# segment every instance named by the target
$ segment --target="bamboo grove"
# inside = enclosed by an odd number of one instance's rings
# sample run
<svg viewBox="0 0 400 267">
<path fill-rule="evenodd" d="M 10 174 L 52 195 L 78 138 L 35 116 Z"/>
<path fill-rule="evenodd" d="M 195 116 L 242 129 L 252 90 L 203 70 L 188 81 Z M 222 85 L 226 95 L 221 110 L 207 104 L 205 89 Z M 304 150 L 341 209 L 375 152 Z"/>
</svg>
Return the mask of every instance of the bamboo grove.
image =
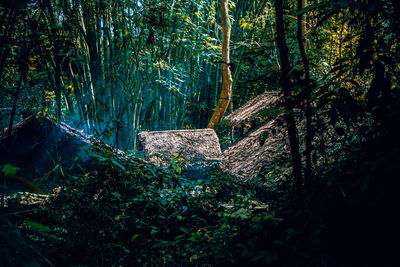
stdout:
<svg viewBox="0 0 400 267">
<path fill-rule="evenodd" d="M 49 113 L 89 133 L 98 135 L 114 146 L 125 149 L 136 149 L 136 132 L 145 129 L 152 130 L 198 128 L 205 128 L 215 108 L 223 85 L 222 70 L 226 64 L 221 59 L 222 37 L 220 2 L 215 0 L 192 1 L 188 0 L 143 1 L 85 0 L 27 1 L 2 1 L 0 25 L 2 32 L 0 58 L 1 102 L 1 127 L 8 127 L 27 114 L 40 111 Z M 359 105 L 366 112 L 376 114 L 375 109 L 383 96 L 376 86 L 376 79 L 384 79 L 389 90 L 397 84 L 396 67 L 398 60 L 398 19 L 399 7 L 396 1 L 274 1 L 248 0 L 227 2 L 227 10 L 232 28 L 229 45 L 230 51 L 229 69 L 232 73 L 232 95 L 227 114 L 264 91 L 281 90 L 286 99 L 294 99 L 285 103 L 288 125 L 294 125 L 290 115 L 292 109 L 300 108 L 307 121 L 305 176 L 309 176 L 311 167 L 312 141 L 317 131 L 318 117 L 328 109 L 339 116 L 350 117 L 345 111 Z M 292 129 L 293 164 L 299 177 L 300 161 L 296 129 Z"/>
</svg>

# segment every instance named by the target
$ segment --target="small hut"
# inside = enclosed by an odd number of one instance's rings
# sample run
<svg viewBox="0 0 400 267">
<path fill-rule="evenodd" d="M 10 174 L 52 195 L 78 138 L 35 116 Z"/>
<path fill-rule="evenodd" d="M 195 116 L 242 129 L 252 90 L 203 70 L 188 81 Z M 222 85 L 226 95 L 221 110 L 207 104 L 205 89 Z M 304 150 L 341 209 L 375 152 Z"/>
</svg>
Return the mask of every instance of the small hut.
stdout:
<svg viewBox="0 0 400 267">
<path fill-rule="evenodd" d="M 255 121 L 262 112 L 275 107 L 278 102 L 280 97 L 278 91 L 268 91 L 249 101 L 244 105 L 225 117 L 227 127 L 237 128 L 242 130 L 242 134 L 246 134 L 249 130 L 253 130 L 250 134 L 245 135 L 245 137 L 236 144 L 223 151 L 223 160 L 222 167 L 235 176 L 248 180 L 258 175 L 263 168 L 273 161 L 272 157 L 278 153 L 276 152 L 285 150 L 287 144 L 285 136 L 282 130 L 281 123 L 274 119 L 270 120 L 266 119 L 257 130 Z M 252 128 L 256 129 L 255 131 Z"/>
<path fill-rule="evenodd" d="M 250 180 L 262 173 L 268 175 L 278 167 L 283 165 L 290 160 L 290 153 L 289 144 L 284 124 L 280 119 L 270 121 L 241 140 L 236 144 L 223 151 L 223 158 L 221 166 L 230 173 L 245 180 Z"/>
<path fill-rule="evenodd" d="M 133 161 L 134 159 L 127 156 L 124 152 L 114 149 L 106 144 L 91 136 L 85 134 L 81 131 L 75 129 L 63 122 L 57 123 L 43 114 L 29 116 L 12 127 L 10 137 L 7 131 L 0 133 L 0 166 L 7 163 L 19 168 L 18 174 L 32 181 L 39 180 L 44 176 L 54 171 L 56 166 L 64 168 L 68 168 L 76 165 L 85 166 L 99 160 L 90 153 L 93 149 L 93 145 L 114 152 L 119 159 Z M 55 181 L 47 181 L 51 183 Z"/>
<path fill-rule="evenodd" d="M 227 126 L 234 127 L 241 129 L 244 136 L 239 142 L 223 151 L 221 167 L 231 174 L 237 177 L 240 182 L 258 187 L 262 187 L 268 191 L 277 191 L 276 187 L 291 171 L 291 164 L 290 147 L 288 138 L 286 125 L 284 121 L 283 116 L 280 112 L 266 113 L 270 115 L 257 121 L 258 118 L 264 116 L 263 111 L 268 110 L 280 111 L 277 105 L 280 98 L 279 92 L 265 92 L 247 103 L 229 115 L 225 118 Z M 300 127 L 300 135 L 305 131 L 301 128 L 305 125 L 297 117 L 297 122 Z M 261 179 L 254 179 L 257 177 L 265 177 Z"/>
<path fill-rule="evenodd" d="M 56 123 L 50 119 L 44 116 L 32 116 L 26 118 L 12 127 L 10 136 L 8 138 L 8 132 L 0 133 L 0 162 L 9 163 L 20 168 L 20 174 L 25 177 L 34 178 L 40 177 L 53 168 L 57 163 L 71 163 L 75 161 L 82 163 L 88 161 L 88 156 L 84 149 L 91 145 L 91 141 L 90 137 L 64 123 Z"/>
<path fill-rule="evenodd" d="M 167 167 L 171 165 L 171 163 L 180 164 L 195 172 L 202 169 L 206 169 L 215 164 L 219 164 L 222 159 L 221 151 L 218 137 L 213 129 L 198 129 L 196 130 L 179 130 L 157 131 L 143 131 L 138 134 L 139 145 L 139 149 L 149 156 L 150 162 L 158 166 Z"/>
</svg>

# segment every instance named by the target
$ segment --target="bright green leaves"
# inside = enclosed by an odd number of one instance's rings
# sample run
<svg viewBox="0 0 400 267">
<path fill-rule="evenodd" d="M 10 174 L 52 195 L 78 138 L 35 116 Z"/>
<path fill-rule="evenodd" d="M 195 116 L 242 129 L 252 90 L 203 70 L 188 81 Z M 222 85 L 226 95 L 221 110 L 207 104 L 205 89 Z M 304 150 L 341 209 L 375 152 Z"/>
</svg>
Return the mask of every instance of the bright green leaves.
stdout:
<svg viewBox="0 0 400 267">
<path fill-rule="evenodd" d="M 3 172 L 5 176 L 10 175 L 16 175 L 17 172 L 20 168 L 14 166 L 10 164 L 5 164 L 2 170 L 2 172 Z"/>
<path fill-rule="evenodd" d="M 56 240 L 61 240 L 50 227 L 34 221 L 28 221 L 24 223 L 25 224 L 21 227 L 25 228 L 38 235 L 38 240 L 41 240 L 41 238 L 44 242 L 43 238 L 46 238 Z"/>
</svg>

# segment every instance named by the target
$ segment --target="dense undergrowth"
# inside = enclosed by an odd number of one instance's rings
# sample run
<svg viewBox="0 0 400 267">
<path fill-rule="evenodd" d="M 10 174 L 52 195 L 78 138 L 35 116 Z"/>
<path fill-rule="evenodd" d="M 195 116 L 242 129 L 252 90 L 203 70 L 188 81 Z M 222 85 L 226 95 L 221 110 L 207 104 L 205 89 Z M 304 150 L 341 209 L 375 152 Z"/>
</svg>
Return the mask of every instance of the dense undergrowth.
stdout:
<svg viewBox="0 0 400 267">
<path fill-rule="evenodd" d="M 210 174 L 210 182 L 191 181 L 169 170 L 161 169 L 144 162 L 119 164 L 113 158 L 105 159 L 93 166 L 83 175 L 74 177 L 73 182 L 64 188 L 58 188 L 44 203 L 28 206 L 9 201 L 8 209 L 2 219 L 4 224 L 1 231 L 18 250 L 12 251 L 3 246 L 0 251 L 8 256 L 2 257 L 3 265 L 22 265 L 32 261 L 45 265 L 84 265 L 88 266 L 137 265 L 171 265 L 239 263 L 249 261 L 274 263 L 280 259 L 280 250 L 287 250 L 285 242 L 279 243 L 278 231 L 284 220 L 275 217 L 267 204 L 255 200 L 251 193 L 230 181 L 229 177 L 216 170 Z M 260 246 L 265 240 L 278 241 Z M 17 234 L 18 238 L 10 238 L 11 233 Z"/>
<path fill-rule="evenodd" d="M 303 266 L 396 266 L 395 250 L 390 241 L 396 241 L 398 223 L 392 215 L 398 201 L 396 190 L 398 183 L 395 175 L 399 170 L 398 142 L 394 133 L 376 133 L 372 139 L 352 145 L 353 149 L 346 152 L 345 158 L 316 170 L 313 185 L 304 191 L 304 203 L 299 202 L 290 191 L 279 199 L 264 201 L 257 200 L 251 191 L 232 182 L 231 177 L 217 170 L 209 172 L 210 181 L 192 181 L 175 171 L 158 168 L 143 161 L 119 162 L 112 156 L 99 156 L 99 161 L 81 174 L 70 174 L 73 178 L 67 186 L 55 189 L 47 200 L 33 205 L 25 205 L 12 200 L 2 214 L 0 235 L 5 244 L 0 247 L 2 266 L 141 266 L 145 265 L 166 266 L 224 266 L 228 265 Z"/>
</svg>

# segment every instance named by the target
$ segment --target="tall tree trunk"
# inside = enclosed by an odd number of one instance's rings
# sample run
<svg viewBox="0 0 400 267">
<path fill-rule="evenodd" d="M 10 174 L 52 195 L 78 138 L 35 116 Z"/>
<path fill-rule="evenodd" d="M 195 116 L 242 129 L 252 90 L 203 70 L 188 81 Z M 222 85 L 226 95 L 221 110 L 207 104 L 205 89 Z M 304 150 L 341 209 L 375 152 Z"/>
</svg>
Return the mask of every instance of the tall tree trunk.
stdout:
<svg viewBox="0 0 400 267">
<path fill-rule="evenodd" d="M 281 72 L 280 85 L 281 85 L 284 98 L 285 115 L 284 115 L 287 126 L 290 145 L 293 168 L 293 173 L 296 190 L 299 196 L 302 191 L 302 167 L 297 129 L 293 112 L 294 102 L 293 104 L 291 89 L 292 85 L 289 77 L 291 68 L 289 61 L 289 53 L 286 41 L 283 13 L 283 0 L 275 0 L 276 22 L 276 27 L 277 43 L 280 56 L 280 61 L 282 69 Z"/>
<path fill-rule="evenodd" d="M 222 39 L 222 58 L 223 84 L 220 96 L 215 110 L 207 126 L 207 128 L 217 129 L 228 107 L 231 98 L 232 82 L 232 76 L 231 71 L 229 66 L 230 62 L 230 44 L 231 28 L 231 24 L 229 18 L 229 13 L 228 0 L 220 0 L 220 9 L 222 25 L 222 30 L 223 34 Z"/>
<path fill-rule="evenodd" d="M 305 43 L 304 34 L 306 30 L 306 25 L 303 14 L 299 14 L 297 20 L 298 20 L 297 31 L 297 38 L 299 46 L 302 62 L 304 73 L 304 85 L 303 90 L 305 90 L 305 102 L 306 132 L 306 137 L 305 144 L 306 142 L 305 157 L 306 160 L 305 165 L 305 169 L 304 182 L 306 189 L 310 182 L 311 170 L 312 164 L 311 160 L 312 144 L 313 129 L 312 128 L 312 114 L 310 100 L 311 97 L 310 72 L 309 60 L 308 60 L 305 48 Z M 306 6 L 307 0 L 298 0 L 298 10 L 302 9 Z"/>
</svg>

